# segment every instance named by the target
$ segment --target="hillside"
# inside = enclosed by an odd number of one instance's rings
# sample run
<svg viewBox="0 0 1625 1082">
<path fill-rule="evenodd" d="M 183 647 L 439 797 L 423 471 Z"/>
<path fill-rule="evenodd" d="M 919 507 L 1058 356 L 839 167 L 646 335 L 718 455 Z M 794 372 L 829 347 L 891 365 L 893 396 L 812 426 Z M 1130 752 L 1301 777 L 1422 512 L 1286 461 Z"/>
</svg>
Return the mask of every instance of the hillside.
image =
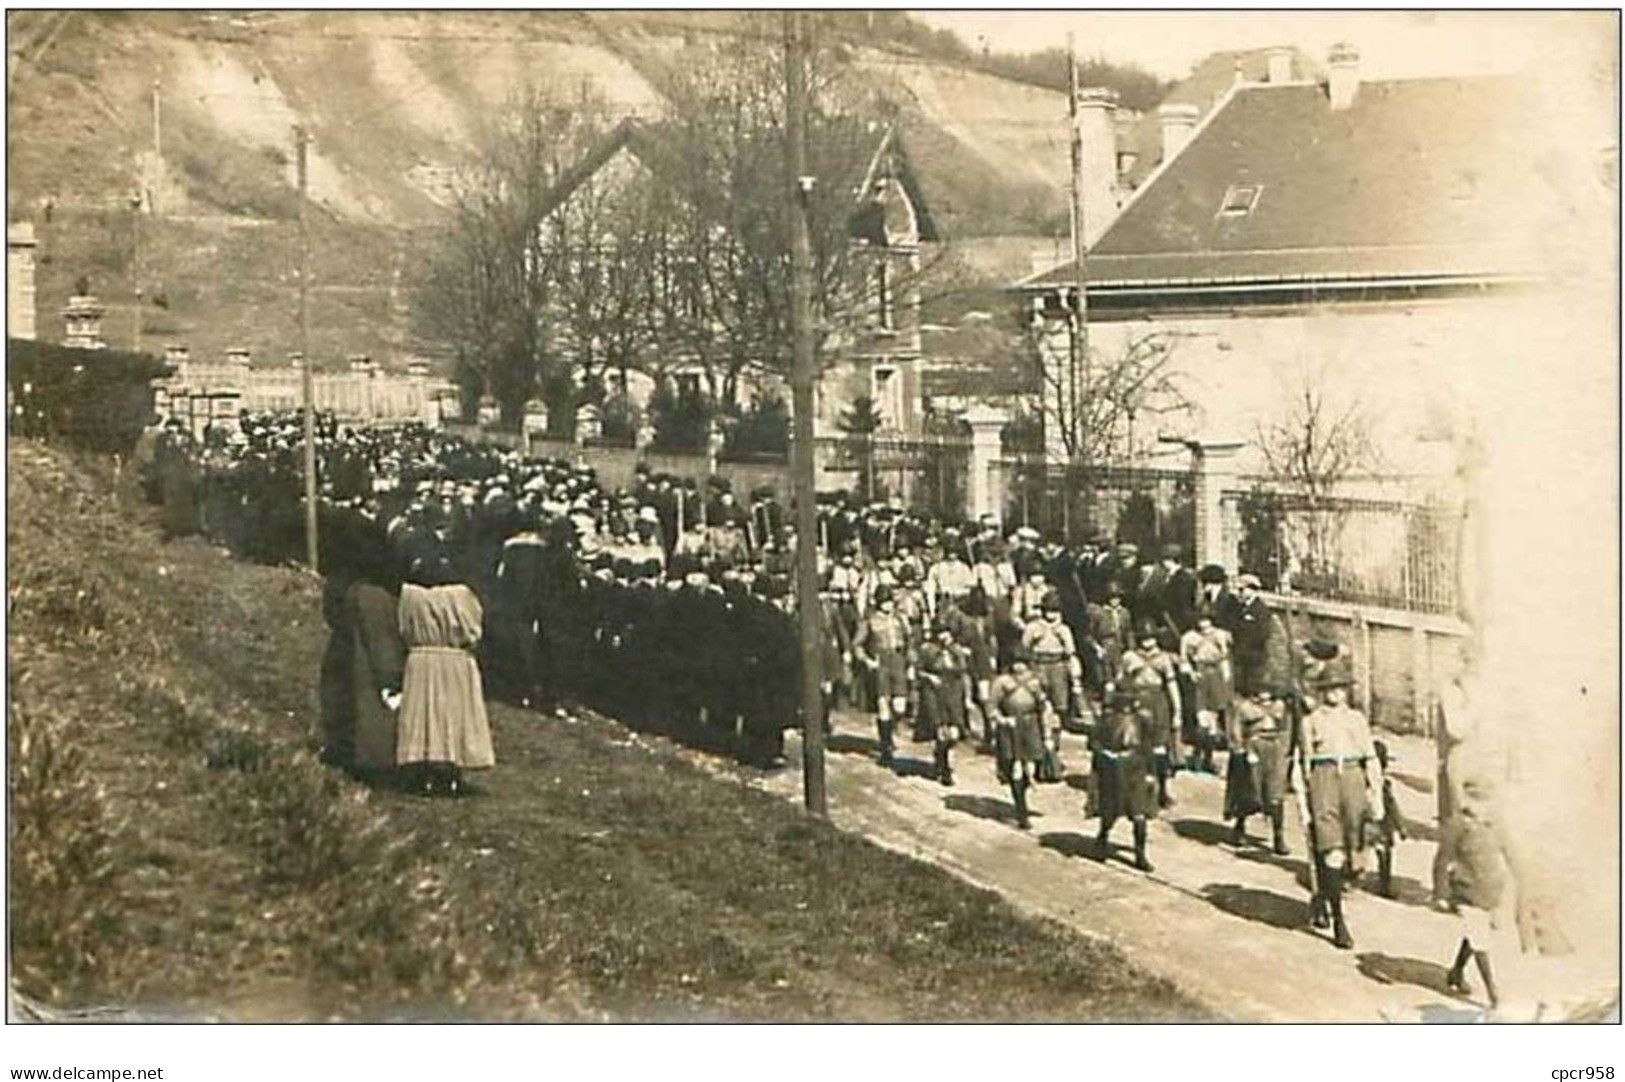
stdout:
<svg viewBox="0 0 1625 1082">
<path fill-rule="evenodd" d="M 105 463 L 16 439 L 8 444 L 8 605 L 11 960 L 14 988 L 55 1013 L 89 1003 L 133 1019 L 836 1020 L 1170 1019 L 1204 1017 L 1204 1010 L 1124 961 L 1116 949 L 1017 913 L 991 892 L 808 819 L 720 763 L 588 713 L 561 718 L 492 705 L 498 763 L 467 800 L 435 801 L 362 786 L 316 764 L 308 748 L 324 640 L 318 583 L 300 570 L 238 564 L 197 538 L 161 543 L 145 509 L 116 500 Z"/>
<path fill-rule="evenodd" d="M 318 210 L 314 224 L 317 354 L 332 359 L 359 352 L 391 360 L 411 352 L 407 321 L 417 230 L 436 221 L 440 186 L 491 116 L 529 83 L 594 91 L 619 112 L 659 114 L 665 73 L 762 32 L 751 15 L 720 13 L 272 13 L 268 14 L 24 12 L 9 15 L 8 215 L 34 222 L 41 235 L 40 326 L 46 338 L 61 333 L 56 313 L 80 273 L 109 306 L 108 337 L 127 343 L 133 329 L 133 190 L 151 190 L 158 213 L 141 220 L 145 286 L 168 304 L 145 311 L 147 343 L 184 339 L 201 356 L 240 344 L 278 360 L 293 347 L 293 287 L 297 256 L 293 127 L 311 131 L 310 185 Z M 1066 139 L 1063 95 L 900 50 L 850 44 L 834 50 L 859 85 L 897 108 L 910 151 L 920 163 L 931 208 L 950 238 L 1048 235 L 1065 209 Z M 154 154 L 153 80 L 158 82 L 160 153 Z"/>
</svg>

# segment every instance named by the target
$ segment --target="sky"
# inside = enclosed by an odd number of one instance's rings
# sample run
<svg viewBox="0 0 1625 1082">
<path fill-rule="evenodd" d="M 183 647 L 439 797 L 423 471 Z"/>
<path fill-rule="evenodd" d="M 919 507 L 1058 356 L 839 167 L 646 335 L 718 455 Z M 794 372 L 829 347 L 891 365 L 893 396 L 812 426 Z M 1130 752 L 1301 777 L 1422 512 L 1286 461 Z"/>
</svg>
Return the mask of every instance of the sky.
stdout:
<svg viewBox="0 0 1625 1082">
<path fill-rule="evenodd" d="M 1202 58 L 1216 51 L 1283 44 L 1296 45 L 1322 62 L 1331 43 L 1345 40 L 1360 49 L 1362 76 L 1389 78 L 1513 72 L 1548 67 L 1602 41 L 1610 48 L 1617 39 L 1617 22 L 1610 13 L 1488 12 L 1283 11 L 1217 12 L 1185 11 L 1012 11 L 925 11 L 917 16 L 930 25 L 954 29 L 973 48 L 984 36 L 991 47 L 1011 51 L 1032 51 L 1064 43 L 1067 31 L 1073 32 L 1078 55 L 1137 64 L 1164 78 L 1181 78 Z"/>
</svg>

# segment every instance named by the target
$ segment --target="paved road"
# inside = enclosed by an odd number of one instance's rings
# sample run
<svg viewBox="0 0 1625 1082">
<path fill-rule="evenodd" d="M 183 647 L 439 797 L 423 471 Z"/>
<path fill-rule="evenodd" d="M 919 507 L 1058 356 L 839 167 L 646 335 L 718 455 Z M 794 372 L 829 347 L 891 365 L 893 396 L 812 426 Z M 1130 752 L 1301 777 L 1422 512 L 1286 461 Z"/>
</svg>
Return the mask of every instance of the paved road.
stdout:
<svg viewBox="0 0 1625 1082">
<path fill-rule="evenodd" d="M 1465 1001 L 1444 992 L 1445 972 L 1461 933 L 1458 920 L 1426 906 L 1433 846 L 1432 752 L 1422 739 L 1390 738 L 1397 754 L 1396 791 L 1415 836 L 1396 851 L 1396 899 L 1358 892 L 1345 905 L 1356 948 L 1341 952 L 1308 926 L 1302 834 L 1295 812 L 1288 810 L 1289 857 L 1276 857 L 1260 841 L 1237 851 L 1220 819 L 1222 781 L 1211 776 L 1181 774 L 1172 785 L 1176 804 L 1151 826 L 1151 875 L 1131 869 L 1127 822 L 1117 825 L 1114 852 L 1102 855 L 1093 844 L 1097 822 L 1083 818 L 1082 776 L 1033 790 L 1033 830 L 1018 831 L 1007 791 L 996 783 L 990 758 L 959 749 L 956 787 L 947 790 L 929 778 L 930 747 L 904 745 L 897 775 L 874 763 L 872 727 L 855 715 L 837 718 L 827 768 L 831 814 L 836 824 L 898 851 L 939 864 L 972 882 L 998 891 L 1018 907 L 1112 942 L 1143 967 L 1168 979 L 1221 1014 L 1238 1020 L 1471 1022 L 1484 1019 L 1481 994 Z M 1553 1018 L 1618 999 L 1617 891 L 1578 908 L 1584 927 L 1580 950 L 1558 959 L 1518 955 L 1515 932 L 1496 946 L 1496 972 L 1508 1002 L 1498 1016 L 1516 1019 Z M 751 781 L 788 799 L 801 800 L 801 772 L 795 767 Z M 1083 770 L 1088 758 L 1078 737 L 1068 737 L 1062 755 L 1072 770 Z M 795 733 L 788 746 L 792 764 L 800 763 Z M 1256 836 L 1268 827 L 1255 817 Z"/>
</svg>

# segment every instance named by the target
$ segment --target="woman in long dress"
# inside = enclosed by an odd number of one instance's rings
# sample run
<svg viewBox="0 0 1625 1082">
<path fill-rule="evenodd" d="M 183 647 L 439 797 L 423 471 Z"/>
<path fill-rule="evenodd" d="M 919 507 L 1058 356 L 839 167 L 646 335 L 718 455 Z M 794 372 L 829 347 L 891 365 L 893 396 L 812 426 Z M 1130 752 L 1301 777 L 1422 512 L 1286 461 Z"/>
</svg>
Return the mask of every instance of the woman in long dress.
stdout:
<svg viewBox="0 0 1625 1082">
<path fill-rule="evenodd" d="M 468 586 L 458 582 L 449 562 L 442 557 L 424 557 L 414 561 L 399 601 L 399 629 L 407 652 L 399 711 L 396 759 L 408 787 L 429 794 L 455 795 L 463 790 L 462 772 L 496 765 L 479 668 L 474 653 L 481 637 L 483 614 L 479 600 Z"/>
<path fill-rule="evenodd" d="M 354 769 L 358 776 L 375 781 L 388 777 L 396 766 L 398 727 L 394 706 L 399 706 L 404 671 L 405 651 L 399 632 L 399 572 L 393 565 L 387 544 L 380 536 L 374 549 L 378 557 L 364 561 L 361 574 L 346 592 L 345 606 L 353 637 L 349 691 L 353 702 Z"/>
</svg>

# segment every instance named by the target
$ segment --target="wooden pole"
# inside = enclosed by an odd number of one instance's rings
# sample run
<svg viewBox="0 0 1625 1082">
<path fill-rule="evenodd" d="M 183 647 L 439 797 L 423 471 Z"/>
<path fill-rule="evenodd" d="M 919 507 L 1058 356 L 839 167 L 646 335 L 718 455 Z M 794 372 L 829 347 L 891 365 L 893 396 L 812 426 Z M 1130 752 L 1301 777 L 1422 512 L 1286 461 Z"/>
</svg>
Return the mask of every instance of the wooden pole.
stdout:
<svg viewBox="0 0 1625 1082">
<path fill-rule="evenodd" d="M 1071 122 L 1072 245 L 1074 266 L 1073 303 L 1070 309 L 1072 350 L 1070 379 L 1072 399 L 1070 406 L 1076 438 L 1076 453 L 1083 486 L 1083 505 L 1084 529 L 1092 526 L 1092 486 L 1089 475 L 1090 458 L 1089 439 L 1090 351 L 1089 338 L 1086 259 L 1086 212 L 1083 183 L 1083 136 L 1081 122 L 1077 65 L 1072 34 L 1068 34 L 1068 50 L 1069 115 Z"/>
<path fill-rule="evenodd" d="M 140 354 L 142 346 L 142 234 L 141 223 L 143 198 L 139 186 L 131 199 L 133 230 L 132 274 L 133 302 L 132 352 Z"/>
<path fill-rule="evenodd" d="M 298 304 L 303 424 L 303 453 L 307 566 L 319 574 L 318 519 L 314 411 L 313 359 L 310 347 L 308 300 L 311 269 L 309 235 L 307 150 L 309 137 L 301 124 L 295 130 L 299 209 L 300 265 Z"/>
<path fill-rule="evenodd" d="M 792 476 L 798 539 L 817 536 L 814 454 L 815 360 L 811 307 L 812 265 L 808 205 L 814 181 L 806 172 L 806 75 L 807 49 L 805 13 L 792 10 L 784 13 L 787 105 L 787 128 L 790 196 L 792 205 L 790 247 L 792 269 L 791 292 L 791 319 L 794 336 Z M 805 808 L 812 816 L 827 818 L 820 654 L 821 625 L 816 546 L 804 542 L 796 546 L 796 594 L 802 658 L 803 775 Z"/>
</svg>

